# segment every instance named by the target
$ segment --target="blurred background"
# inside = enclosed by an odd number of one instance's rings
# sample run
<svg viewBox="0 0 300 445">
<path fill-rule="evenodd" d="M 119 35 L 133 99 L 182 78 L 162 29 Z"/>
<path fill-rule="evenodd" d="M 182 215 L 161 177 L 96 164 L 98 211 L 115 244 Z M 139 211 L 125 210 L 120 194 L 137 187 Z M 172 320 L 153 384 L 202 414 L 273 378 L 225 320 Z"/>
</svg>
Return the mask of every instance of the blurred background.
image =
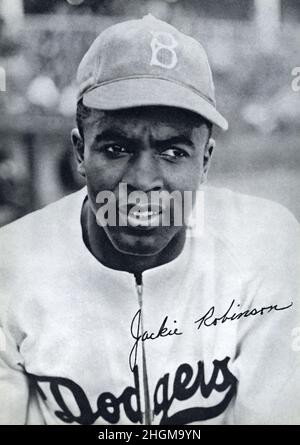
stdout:
<svg viewBox="0 0 300 445">
<path fill-rule="evenodd" d="M 211 185 L 228 187 L 234 190 L 271 199 L 285 205 L 300 221 L 300 138 L 300 92 L 292 90 L 292 69 L 300 65 L 299 27 L 300 23 L 300 0 L 42 0 L 0 0 L 0 227 L 83 186 L 75 168 L 69 134 L 75 122 L 76 105 L 74 80 L 78 63 L 98 33 L 114 23 L 149 13 L 167 21 L 200 41 L 207 50 L 214 74 L 219 109 L 228 118 L 230 129 L 226 133 L 215 131 L 217 146 L 209 179 Z"/>
</svg>

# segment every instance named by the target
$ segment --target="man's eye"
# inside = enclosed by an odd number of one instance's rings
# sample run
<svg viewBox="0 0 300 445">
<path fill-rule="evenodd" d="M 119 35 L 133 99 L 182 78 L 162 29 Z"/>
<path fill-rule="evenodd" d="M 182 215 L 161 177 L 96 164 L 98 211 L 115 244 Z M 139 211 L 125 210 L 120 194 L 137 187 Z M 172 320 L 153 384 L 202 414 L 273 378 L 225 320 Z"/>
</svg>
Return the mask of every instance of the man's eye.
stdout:
<svg viewBox="0 0 300 445">
<path fill-rule="evenodd" d="M 171 147 L 173 148 L 170 148 L 161 152 L 161 156 L 165 157 L 165 158 L 174 160 L 177 159 L 188 157 L 189 155 L 185 150 L 175 147 Z"/>
<path fill-rule="evenodd" d="M 114 144 L 115 145 L 111 145 L 104 147 L 102 151 L 109 157 L 112 158 L 116 158 L 123 157 L 129 154 L 129 151 L 124 147 L 120 145 Z"/>
</svg>

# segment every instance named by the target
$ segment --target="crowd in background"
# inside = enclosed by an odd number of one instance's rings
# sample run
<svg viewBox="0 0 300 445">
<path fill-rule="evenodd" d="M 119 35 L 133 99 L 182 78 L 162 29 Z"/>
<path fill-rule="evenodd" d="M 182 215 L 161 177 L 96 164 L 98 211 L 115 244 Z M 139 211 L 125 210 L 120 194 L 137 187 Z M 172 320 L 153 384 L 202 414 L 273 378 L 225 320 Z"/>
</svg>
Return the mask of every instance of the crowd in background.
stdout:
<svg viewBox="0 0 300 445">
<path fill-rule="evenodd" d="M 6 91 L 0 94 L 0 226 L 5 224 L 82 186 L 73 161 L 69 133 L 75 121 L 76 103 L 75 74 L 79 61 L 95 37 L 110 24 L 150 12 L 171 23 L 201 41 L 207 50 L 213 69 L 219 107 L 230 123 L 230 130 L 225 134 L 216 134 L 219 144 L 215 158 L 211 177 L 212 185 L 223 185 L 276 200 L 288 206 L 300 220 L 300 205 L 298 201 L 300 157 L 299 153 L 300 95 L 291 88 L 291 71 L 300 61 L 298 37 L 300 6 L 279 25 L 274 42 L 266 42 L 258 32 L 253 17 L 253 1 L 225 1 L 214 2 L 189 0 L 109 1 L 87 0 L 79 6 L 72 6 L 63 0 L 42 1 L 24 1 L 25 17 L 12 28 L 0 16 L 0 67 L 4 67 L 6 74 Z"/>
</svg>

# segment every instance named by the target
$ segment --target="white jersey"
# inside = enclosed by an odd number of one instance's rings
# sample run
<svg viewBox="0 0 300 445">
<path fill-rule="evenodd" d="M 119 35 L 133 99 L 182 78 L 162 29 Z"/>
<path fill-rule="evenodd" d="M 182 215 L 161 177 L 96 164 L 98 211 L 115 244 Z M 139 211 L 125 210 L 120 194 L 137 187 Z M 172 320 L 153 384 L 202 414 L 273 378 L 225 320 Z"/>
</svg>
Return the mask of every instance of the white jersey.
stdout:
<svg viewBox="0 0 300 445">
<path fill-rule="evenodd" d="M 300 325 L 299 308 L 299 227 L 292 215 L 278 204 L 220 189 L 206 188 L 204 195 L 204 227 L 201 236 L 189 236 L 180 255 L 169 263 L 143 272 L 143 285 L 138 286 L 133 275 L 105 267 L 92 255 L 83 242 L 80 216 L 86 188 L 23 218 L 0 230 L 0 320 L 1 324 L 0 379 L 0 424 L 7 424 L 197 424 L 261 424 L 300 423 L 300 361 L 299 342 L 295 336 Z"/>
</svg>

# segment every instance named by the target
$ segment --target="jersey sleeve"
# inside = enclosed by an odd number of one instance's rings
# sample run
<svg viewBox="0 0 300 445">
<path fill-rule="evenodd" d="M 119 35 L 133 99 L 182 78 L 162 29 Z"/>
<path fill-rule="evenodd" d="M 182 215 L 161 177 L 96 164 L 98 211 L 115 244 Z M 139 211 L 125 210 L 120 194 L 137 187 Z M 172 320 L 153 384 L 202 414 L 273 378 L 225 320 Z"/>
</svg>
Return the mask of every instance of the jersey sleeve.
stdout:
<svg viewBox="0 0 300 445">
<path fill-rule="evenodd" d="M 0 425 L 19 425 L 26 424 L 27 420 L 27 411 L 29 399 L 29 387 L 25 373 L 23 372 L 22 363 L 22 359 L 18 351 L 18 348 L 11 336 L 6 332 L 5 328 L 1 327 L 0 375 Z"/>
<path fill-rule="evenodd" d="M 24 369 L 24 362 L 19 349 L 19 345 L 21 341 L 17 333 L 19 328 L 10 316 L 15 306 L 14 298 L 16 281 L 13 266 L 10 261 L 10 249 L 6 237 L 1 236 L 0 241 L 1 258 L 0 259 L 0 424 L 5 425 L 11 425 L 26 424 L 29 398 L 29 387 Z"/>
</svg>

